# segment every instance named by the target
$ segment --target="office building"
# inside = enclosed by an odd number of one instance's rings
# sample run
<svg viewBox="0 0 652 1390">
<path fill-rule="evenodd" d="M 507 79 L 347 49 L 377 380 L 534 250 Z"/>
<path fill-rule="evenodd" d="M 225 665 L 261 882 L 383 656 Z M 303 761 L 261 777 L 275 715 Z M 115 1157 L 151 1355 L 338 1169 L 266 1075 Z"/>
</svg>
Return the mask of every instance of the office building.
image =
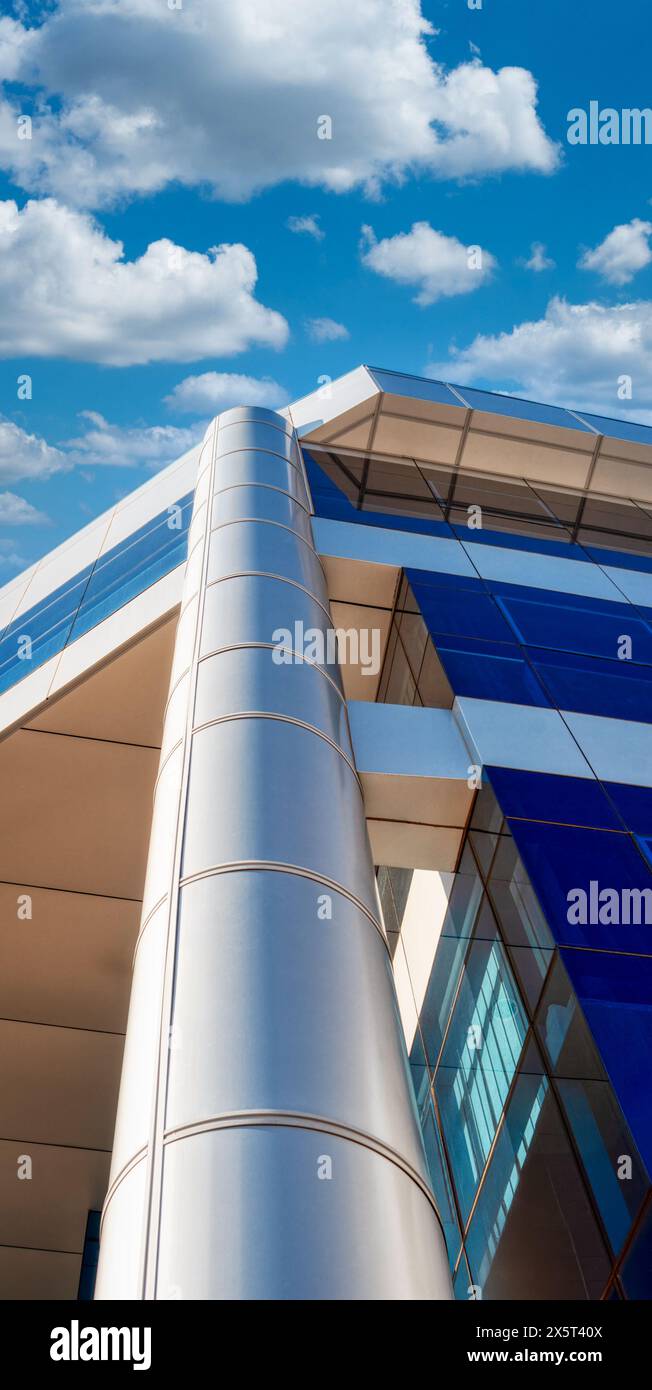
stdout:
<svg viewBox="0 0 652 1390">
<path fill-rule="evenodd" d="M 280 412 L 240 407 L 216 417 L 201 444 L 0 590 L 1 864 L 0 1296 L 17 1299 L 638 1299 L 652 1296 L 652 947 L 652 428 L 363 366 Z"/>
</svg>

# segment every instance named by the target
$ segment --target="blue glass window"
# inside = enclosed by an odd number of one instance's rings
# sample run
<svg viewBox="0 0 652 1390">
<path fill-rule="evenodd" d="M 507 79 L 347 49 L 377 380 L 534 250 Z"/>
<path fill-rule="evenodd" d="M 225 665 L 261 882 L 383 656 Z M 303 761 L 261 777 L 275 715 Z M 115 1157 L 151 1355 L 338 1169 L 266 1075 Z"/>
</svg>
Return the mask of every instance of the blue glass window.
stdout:
<svg viewBox="0 0 652 1390">
<path fill-rule="evenodd" d="M 505 816 L 588 827 L 619 830 L 623 827 L 600 783 L 594 779 L 563 776 L 504 768 L 486 767 L 485 771 L 495 791 Z M 652 830 L 652 789 L 649 793 L 650 801 L 650 827 Z"/>
<path fill-rule="evenodd" d="M 624 833 L 554 825 L 513 819 L 509 821 L 511 831 L 551 929 L 558 943 L 609 951 L 649 951 L 652 940 L 652 927 L 643 923 L 648 900 L 638 896 L 649 889 L 648 897 L 652 899 L 652 875 L 630 836 Z M 616 914 L 622 918 L 629 915 L 631 923 L 608 921 Z M 615 911 L 612 897 L 599 898 L 604 889 L 616 895 Z M 624 890 L 637 890 L 636 898 L 625 897 Z"/>
<path fill-rule="evenodd" d="M 642 444 L 652 448 L 652 428 L 635 422 L 603 417 L 580 410 L 581 418 L 597 431 L 605 436 Z"/>
<path fill-rule="evenodd" d="M 94 626 L 184 561 L 187 547 L 187 532 L 192 511 L 192 494 L 188 494 L 176 505 L 181 511 L 166 511 L 159 514 L 120 544 L 99 557 L 86 590 L 72 633 L 72 641 Z"/>
<path fill-rule="evenodd" d="M 192 510 L 193 494 L 189 493 L 99 558 L 95 564 L 86 567 L 32 608 L 19 616 L 8 626 L 0 643 L 0 692 L 11 687 L 64 648 L 67 642 L 78 637 L 184 561 L 187 548 L 187 531 Z M 19 641 L 20 637 L 29 637 L 32 643 L 30 659 L 19 657 Z"/>
<path fill-rule="evenodd" d="M 437 652 L 455 695 L 538 706 L 549 706 L 550 702 L 535 674 L 516 646 L 486 642 L 469 638 L 438 637 L 434 639 Z"/>
<path fill-rule="evenodd" d="M 9 625 L 0 644 L 0 692 L 7 689 L 29 674 L 62 649 L 67 641 L 74 618 L 86 587 L 92 569 L 88 566 L 33 607 L 20 615 Z M 29 637 L 31 644 L 31 656 L 21 658 L 18 651 L 26 649 L 19 639 Z"/>
<path fill-rule="evenodd" d="M 583 1009 L 607 1072 L 648 1173 L 652 1176 L 652 1112 L 649 1102 L 649 1077 L 652 1052 L 652 956 L 636 956 L 598 951 L 562 950 L 561 955 Z M 648 948 L 652 928 L 646 927 Z"/>
<path fill-rule="evenodd" d="M 480 595 L 486 592 L 486 584 L 481 578 L 468 575 L 457 575 L 445 572 L 427 571 L 409 568 L 404 572 L 414 592 L 418 589 L 425 594 L 430 593 L 433 599 L 441 589 L 457 593 L 474 591 Z M 652 619 L 652 609 L 650 615 Z"/>
<path fill-rule="evenodd" d="M 652 722 L 652 666 L 638 666 L 629 661 L 615 662 L 563 652 L 553 654 L 531 647 L 526 650 L 532 664 L 553 703 L 560 709 L 642 722 Z"/>
<path fill-rule="evenodd" d="M 563 408 L 481 390 L 464 386 L 455 387 L 473 409 L 539 423 L 554 425 L 587 433 L 593 433 L 587 426 L 579 421 Z"/>
<path fill-rule="evenodd" d="M 431 634 L 450 634 L 459 636 L 480 638 L 492 641 L 514 643 L 514 635 L 494 600 L 485 593 L 475 593 L 454 589 L 428 589 L 416 582 L 412 587 L 425 621 Z"/>
<path fill-rule="evenodd" d="M 447 385 L 433 379 L 397 373 L 389 370 L 368 367 L 367 369 L 381 391 L 392 394 L 456 406 L 461 410 L 463 406 L 459 399 Z"/>
<path fill-rule="evenodd" d="M 648 787 L 615 783 L 604 783 L 605 790 L 628 828 L 639 835 L 646 836 L 652 835 L 652 788 Z"/>
<path fill-rule="evenodd" d="M 497 603 L 504 613 L 518 640 L 526 645 L 611 659 L 624 665 L 618 655 L 622 635 L 630 636 L 632 642 L 632 660 L 637 663 L 652 663 L 652 630 L 638 615 L 632 605 L 583 601 L 559 593 L 555 596 L 520 598 L 505 595 L 497 597 Z"/>
</svg>

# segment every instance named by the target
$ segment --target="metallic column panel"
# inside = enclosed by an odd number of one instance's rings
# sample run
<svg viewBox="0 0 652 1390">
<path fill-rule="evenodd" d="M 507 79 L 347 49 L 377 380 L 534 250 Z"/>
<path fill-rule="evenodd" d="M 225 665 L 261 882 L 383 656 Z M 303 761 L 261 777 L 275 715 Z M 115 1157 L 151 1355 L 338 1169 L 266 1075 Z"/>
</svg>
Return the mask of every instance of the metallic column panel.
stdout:
<svg viewBox="0 0 652 1390">
<path fill-rule="evenodd" d="M 94 1298 L 98 1299 L 118 1297 L 122 1300 L 140 1300 L 142 1296 L 142 1269 L 145 1226 L 147 1164 L 142 1157 L 121 1179 L 118 1185 L 110 1188 L 105 1202 L 100 1231 L 101 1261 Z M 102 1283 L 110 1288 L 118 1289 L 119 1293 L 102 1293 Z"/>
<path fill-rule="evenodd" d="M 377 913 L 376 887 L 368 843 L 362 798 L 355 772 L 339 750 L 310 730 L 284 720 L 255 717 L 227 721 L 196 731 L 193 740 L 181 875 L 186 878 L 220 865 L 250 862 L 288 864 L 329 879 L 360 898 L 370 913 Z M 324 831 L 329 806 L 339 808 Z M 270 790 L 270 796 L 261 795 L 261 776 Z"/>
<path fill-rule="evenodd" d="M 310 595 L 303 589 L 274 576 L 254 576 L 246 575 L 229 578 L 207 588 L 204 601 L 204 615 L 201 637 L 200 658 L 237 643 L 259 643 L 271 646 L 281 640 L 275 633 L 287 631 L 294 637 L 296 623 L 300 634 L 312 629 L 323 630 L 329 619 L 324 604 Z M 329 664 L 327 650 L 323 664 L 339 684 L 339 667 L 334 663 Z"/>
<path fill-rule="evenodd" d="M 306 490 L 302 475 L 296 463 L 278 455 L 246 450 L 240 450 L 234 453 L 221 458 L 219 486 L 221 490 L 238 485 L 247 485 L 259 483 L 269 487 L 275 487 L 288 493 L 305 506 L 308 502 Z"/>
<path fill-rule="evenodd" d="M 231 487 L 217 494 L 214 498 L 212 524 L 213 529 L 235 521 L 246 520 L 254 515 L 263 520 L 275 522 L 299 534 L 308 544 L 312 544 L 310 517 L 307 508 L 278 489 L 258 484 L 254 486 L 243 486 Z"/>
<path fill-rule="evenodd" d="M 277 654 L 268 647 L 239 647 L 208 657 L 199 664 L 195 705 L 195 725 L 200 726 L 208 721 L 239 713 L 258 711 L 280 714 L 288 718 L 310 722 L 337 744 L 349 759 L 353 759 L 346 704 L 338 687 L 319 667 L 307 661 L 292 658 L 292 664 L 279 665 L 272 682 L 270 678 L 270 663 Z M 175 713 L 171 703 L 167 718 Z"/>
<path fill-rule="evenodd" d="M 263 521 L 237 521 L 210 534 L 207 583 L 238 573 L 265 573 L 278 574 L 300 584 L 315 596 L 321 596 L 325 587 L 323 570 L 311 543 L 306 542 L 297 532 L 275 523 Z"/>
<path fill-rule="evenodd" d="M 96 1298 L 445 1299 L 451 1296 L 443 1239 L 429 1185 L 398 1015 L 339 672 L 329 650 L 285 665 L 275 659 L 279 628 L 300 648 L 306 627 L 325 637 L 330 623 L 326 586 L 302 496 L 304 477 L 297 441 L 286 421 L 268 411 L 242 408 L 219 417 L 207 434 L 174 659 L 152 823 L 141 933 L 137 948 L 110 1189 L 106 1203 Z"/>
<path fill-rule="evenodd" d="M 183 887 L 180 900 L 176 982 L 172 1027 L 179 1041 L 170 1059 L 166 1131 L 240 1111 L 270 1111 L 332 1117 L 340 1124 L 369 1135 L 401 1155 L 425 1185 L 427 1180 L 418 1120 L 408 1081 L 406 1059 L 399 1043 L 391 962 L 383 936 L 353 902 L 307 877 L 267 871 L 216 874 Z M 374 1081 L 380 1064 L 382 1087 Z"/>
<path fill-rule="evenodd" d="M 422 1189 L 390 1159 L 354 1141 L 327 1133 L 277 1125 L 253 1125 L 200 1134 L 166 1145 L 157 1297 L 190 1299 L 375 1300 L 417 1300 L 448 1297 L 449 1277 L 444 1245 L 430 1204 Z M 198 1192 L 211 1192 L 210 1202 L 197 1201 Z M 332 1176 L 320 1178 L 330 1168 Z"/>
</svg>

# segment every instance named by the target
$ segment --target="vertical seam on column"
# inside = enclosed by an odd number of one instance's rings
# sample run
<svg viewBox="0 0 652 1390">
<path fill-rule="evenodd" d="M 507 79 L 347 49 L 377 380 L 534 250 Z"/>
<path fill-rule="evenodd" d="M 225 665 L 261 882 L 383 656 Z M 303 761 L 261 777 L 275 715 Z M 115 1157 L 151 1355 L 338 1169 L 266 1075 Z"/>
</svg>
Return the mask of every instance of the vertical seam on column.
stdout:
<svg viewBox="0 0 652 1390">
<path fill-rule="evenodd" d="M 210 523 L 219 425 L 219 415 L 215 423 L 209 471 L 209 496 L 206 503 L 204 546 L 195 631 L 192 652 L 179 801 L 177 809 L 173 862 L 169 882 L 168 922 L 164 964 L 155 1095 L 149 1134 L 146 1201 L 147 1205 L 141 1278 L 142 1299 L 155 1300 L 158 1262 L 163 1174 L 165 1115 L 169 1069 L 169 1042 L 175 969 L 182 852 L 185 824 L 199 651 L 206 591 L 206 579 L 211 536 Z"/>
</svg>

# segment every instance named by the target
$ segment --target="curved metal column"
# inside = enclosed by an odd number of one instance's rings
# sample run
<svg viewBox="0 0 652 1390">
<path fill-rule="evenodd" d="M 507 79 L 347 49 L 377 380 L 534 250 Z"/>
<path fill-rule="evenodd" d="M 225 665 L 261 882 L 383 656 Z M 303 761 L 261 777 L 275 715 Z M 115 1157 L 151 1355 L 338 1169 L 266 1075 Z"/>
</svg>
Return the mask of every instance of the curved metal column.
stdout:
<svg viewBox="0 0 652 1390">
<path fill-rule="evenodd" d="M 109 1192 L 105 1205 L 96 1299 L 444 1299 L 452 1297 L 444 1243 L 432 1198 L 398 1019 L 390 960 L 379 920 L 375 881 L 337 664 L 300 652 L 279 663 L 277 629 L 330 629 L 325 577 L 313 546 L 308 502 L 296 437 L 282 417 L 265 410 L 236 409 L 219 416 L 208 431 L 202 452 L 155 800 L 141 930 L 136 957 Z"/>
</svg>

